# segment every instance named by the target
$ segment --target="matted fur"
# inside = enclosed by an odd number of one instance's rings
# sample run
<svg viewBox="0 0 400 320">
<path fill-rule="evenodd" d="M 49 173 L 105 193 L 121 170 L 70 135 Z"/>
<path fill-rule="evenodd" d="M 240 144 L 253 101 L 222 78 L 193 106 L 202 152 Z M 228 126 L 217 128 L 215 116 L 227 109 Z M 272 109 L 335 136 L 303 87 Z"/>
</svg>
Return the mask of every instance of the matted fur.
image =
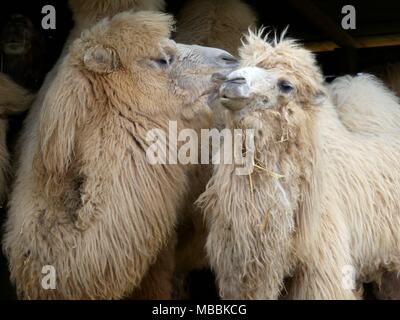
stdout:
<svg viewBox="0 0 400 320">
<path fill-rule="evenodd" d="M 328 89 L 334 104 L 337 107 L 339 116 L 344 125 L 350 130 L 355 132 L 359 131 L 373 133 L 396 132 L 400 132 L 400 115 L 399 98 L 393 92 L 388 89 L 382 81 L 370 74 L 362 74 L 355 76 L 346 76 L 335 79 L 332 83 L 328 85 Z"/>
<path fill-rule="evenodd" d="M 191 44 L 195 44 L 225 49 L 232 54 L 236 54 L 241 44 L 241 39 L 247 31 L 249 27 L 257 25 L 257 16 L 254 10 L 242 0 L 221 0 L 217 1 L 209 0 L 189 0 L 180 11 L 177 17 L 177 32 L 175 38 L 177 42 Z"/>
<path fill-rule="evenodd" d="M 0 201 L 1 203 L 4 199 L 8 189 L 8 185 L 10 174 L 9 153 L 6 142 L 8 122 L 7 116 L 15 114 L 21 113 L 27 109 L 32 101 L 34 96 L 25 89 L 21 87 L 4 74 L 0 72 Z"/>
<path fill-rule="evenodd" d="M 188 196 L 187 172 L 191 166 L 171 165 L 150 165 L 145 154 L 148 144 L 145 138 L 150 129 L 158 128 L 167 131 L 169 120 L 178 120 L 178 127 L 192 127 L 193 119 L 199 127 L 208 121 L 206 106 L 200 105 L 191 94 L 177 86 L 175 76 L 149 67 L 145 59 L 161 56 L 161 46 L 174 44 L 166 42 L 171 26 L 171 16 L 146 12 L 136 13 L 121 13 L 110 19 L 106 19 L 85 33 L 72 45 L 70 53 L 63 59 L 57 76 L 50 86 L 41 108 L 37 130 L 33 130 L 19 170 L 12 195 L 4 240 L 4 248 L 9 258 L 11 275 L 21 298 L 61 298 L 65 299 L 90 298 L 122 298 L 136 290 L 161 251 L 173 244 L 177 215 Z M 46 265 L 53 265 L 57 273 L 57 290 L 46 290 L 41 288 L 42 268 Z M 93 66 L 90 59 L 92 51 L 100 47 L 109 53 L 103 64 Z M 162 267 L 170 262 L 163 259 L 157 263 Z M 99 72 L 91 71 L 101 68 Z"/>
<path fill-rule="evenodd" d="M 216 273 L 222 298 L 277 298 L 282 293 L 284 277 L 292 276 L 291 285 L 287 287 L 288 297 L 299 299 L 354 299 L 359 295 L 345 286 L 346 265 L 355 267 L 357 284 L 366 281 L 378 281 L 383 270 L 400 271 L 400 202 L 400 169 L 398 159 L 400 155 L 400 140 L 398 134 L 383 134 L 353 133 L 342 124 L 336 108 L 329 99 L 320 100 L 324 89 L 321 73 L 312 54 L 288 38 L 270 41 L 258 34 L 250 33 L 244 46 L 240 51 L 243 66 L 259 67 L 270 72 L 275 72 L 290 80 L 296 90 L 292 98 L 277 98 L 270 89 L 263 91 L 272 103 L 268 108 L 256 107 L 252 102 L 257 96 L 250 96 L 247 107 L 238 114 L 232 113 L 227 125 L 232 128 L 255 128 L 256 170 L 249 176 L 238 176 L 234 174 L 235 165 L 217 165 L 214 169 L 214 175 L 199 202 L 204 208 L 209 228 L 207 248 L 212 266 Z"/>
</svg>

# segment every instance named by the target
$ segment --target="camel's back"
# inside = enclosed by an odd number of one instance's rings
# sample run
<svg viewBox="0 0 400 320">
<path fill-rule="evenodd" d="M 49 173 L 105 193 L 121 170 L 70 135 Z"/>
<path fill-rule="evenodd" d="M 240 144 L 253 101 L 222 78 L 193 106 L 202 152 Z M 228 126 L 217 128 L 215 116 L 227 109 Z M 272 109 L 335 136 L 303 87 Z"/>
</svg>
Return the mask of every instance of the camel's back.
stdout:
<svg viewBox="0 0 400 320">
<path fill-rule="evenodd" d="M 364 274 L 369 274 L 387 261 L 397 261 L 397 265 L 400 266 L 400 254 L 397 249 L 400 242 L 400 233 L 395 230 L 400 230 L 400 202 L 396 199 L 400 199 L 400 165 L 398 161 L 400 154 L 400 136 L 396 134 L 362 134 L 349 132 L 339 120 L 334 109 L 322 110 L 319 130 L 321 139 L 324 163 L 322 174 L 326 188 L 326 192 L 324 196 L 325 208 L 331 208 L 329 204 L 336 203 L 337 207 L 333 214 L 342 215 L 343 221 L 347 227 L 343 232 L 348 232 L 351 239 L 351 249 L 356 267 Z"/>
</svg>

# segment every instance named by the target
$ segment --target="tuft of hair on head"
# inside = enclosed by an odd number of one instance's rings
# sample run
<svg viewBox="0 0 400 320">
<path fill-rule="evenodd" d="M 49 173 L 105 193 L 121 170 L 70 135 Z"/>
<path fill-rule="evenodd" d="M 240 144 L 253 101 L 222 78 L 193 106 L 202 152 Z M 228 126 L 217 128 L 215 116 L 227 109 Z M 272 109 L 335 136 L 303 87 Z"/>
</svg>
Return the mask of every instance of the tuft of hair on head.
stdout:
<svg viewBox="0 0 400 320">
<path fill-rule="evenodd" d="M 247 34 L 242 42 L 242 46 L 239 51 L 240 57 L 245 60 L 254 65 L 258 65 L 261 64 L 267 60 L 267 55 L 271 54 L 274 56 L 281 51 L 285 50 L 287 54 L 295 50 L 301 50 L 308 51 L 298 44 L 297 40 L 287 37 L 288 30 L 289 26 L 287 26 L 279 35 L 276 29 L 270 27 L 262 26 L 258 30 L 249 28 Z M 313 60 L 314 58 L 313 53 L 308 52 Z"/>
<path fill-rule="evenodd" d="M 268 69 L 276 68 L 283 70 L 296 79 L 305 96 L 308 95 L 319 96 L 316 100 L 318 105 L 324 99 L 319 99 L 324 96 L 322 88 L 323 82 L 323 78 L 322 73 L 319 68 L 314 54 L 302 46 L 297 40 L 287 37 L 288 26 L 280 35 L 273 29 L 269 30 L 265 26 L 259 29 L 254 31 L 250 29 L 243 42 L 243 46 L 239 50 L 239 54 L 241 58 L 242 67 L 253 66 Z"/>
</svg>

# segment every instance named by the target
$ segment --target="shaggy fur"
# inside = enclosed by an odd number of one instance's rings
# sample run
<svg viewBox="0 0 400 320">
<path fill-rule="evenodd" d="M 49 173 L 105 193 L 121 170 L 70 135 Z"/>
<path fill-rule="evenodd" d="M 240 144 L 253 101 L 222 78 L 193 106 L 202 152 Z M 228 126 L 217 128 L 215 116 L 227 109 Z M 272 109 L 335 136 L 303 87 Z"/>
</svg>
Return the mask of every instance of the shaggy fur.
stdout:
<svg viewBox="0 0 400 320">
<path fill-rule="evenodd" d="M 142 9 L 149 9 L 156 10 L 164 8 L 164 0 L 158 0 L 153 1 L 123 0 L 112 1 L 106 0 L 87 1 L 79 0 L 71 0 L 69 4 L 74 15 L 75 27 L 72 29 L 59 59 L 51 71 L 48 73 L 42 86 L 38 93 L 36 98 L 29 111 L 24 123 L 24 127 L 16 149 L 16 156 L 19 161 L 18 165 L 17 176 L 21 177 L 32 171 L 33 156 L 36 152 L 36 148 L 38 143 L 38 138 L 36 134 L 41 116 L 42 112 L 41 110 L 45 97 L 57 74 L 59 67 L 68 51 L 70 45 L 82 32 L 86 28 L 91 26 L 104 17 L 109 16 L 128 9 L 135 11 Z M 18 186 L 15 191 L 17 194 L 19 191 Z"/>
<path fill-rule="evenodd" d="M 8 187 L 8 179 L 10 175 L 9 153 L 7 148 L 6 139 L 8 122 L 7 120 L 7 116 L 15 114 L 21 113 L 27 109 L 33 99 L 33 95 L 23 88 L 19 86 L 4 74 L 0 73 L 0 203 L 4 200 Z"/>
<path fill-rule="evenodd" d="M 24 127 L 19 141 L 17 147 L 17 158 L 21 158 L 21 152 L 31 147 L 27 146 L 32 142 L 33 146 L 35 142 L 31 134 L 37 129 L 37 124 L 39 120 L 41 107 L 43 103 L 44 97 L 57 73 L 58 68 L 67 52 L 70 45 L 85 29 L 90 27 L 103 18 L 114 15 L 117 13 L 127 10 L 137 11 L 146 9 L 156 11 L 165 7 L 164 0 L 98 0 L 94 1 L 76 0 L 70 0 L 69 5 L 73 13 L 73 17 L 75 25 L 71 31 L 65 44 L 60 57 L 53 68 L 48 73 L 40 89 L 34 102 L 30 108 L 30 112 L 25 120 Z M 26 162 L 29 166 L 32 161 L 31 156 L 26 157 Z M 25 158 L 20 160 L 24 162 Z M 27 153 L 31 155 L 33 153 Z"/>
<path fill-rule="evenodd" d="M 338 110 L 338 114 L 342 122 L 349 130 L 354 132 L 381 133 L 389 132 L 396 133 L 400 133 L 400 115 L 399 98 L 385 86 L 389 85 L 392 90 L 396 90 L 396 69 L 399 66 L 395 64 L 386 66 L 384 70 L 376 73 L 385 83 L 371 74 L 360 74 L 356 76 L 346 76 L 337 78 L 332 84 L 328 85 L 328 89 L 331 94 L 332 100 Z M 382 278 L 379 284 L 374 286 L 374 290 L 377 298 L 382 299 L 396 299 L 399 295 L 400 280 L 398 278 L 396 273 L 390 273 L 386 272 Z"/>
<path fill-rule="evenodd" d="M 217 1 L 207 0 L 188 0 L 177 16 L 177 30 L 174 38 L 177 42 L 202 45 L 224 49 L 236 55 L 243 36 L 251 25 L 255 25 L 257 21 L 257 16 L 250 6 L 240 0 L 221 0 Z M 208 267 L 205 250 L 206 232 L 206 227 L 198 209 L 193 203 L 204 190 L 207 183 L 211 176 L 211 168 L 207 166 L 199 166 L 197 172 L 193 173 L 191 187 L 193 194 L 187 206 L 188 213 L 181 223 L 178 234 L 177 261 L 177 272 L 179 280 L 183 280 L 181 275 L 187 274 L 190 270 Z M 223 123 L 223 110 L 219 104 L 214 104 L 213 109 L 213 118 L 214 127 L 221 127 Z"/>
<path fill-rule="evenodd" d="M 255 26 L 257 19 L 256 13 L 252 9 L 252 8 L 241 0 L 221 0 L 217 1 L 209 0 L 189 0 L 181 10 L 177 17 L 177 33 L 175 38 L 177 42 L 191 44 L 196 44 L 225 49 L 232 54 L 236 54 L 241 44 L 241 39 L 250 26 Z"/>
<path fill-rule="evenodd" d="M 382 81 L 370 74 L 362 74 L 355 76 L 346 76 L 337 78 L 328 87 L 333 103 L 337 107 L 339 116 L 344 125 L 350 130 L 356 132 L 382 133 L 387 132 L 400 132 L 400 115 L 399 98 L 391 91 L 386 87 Z"/>
<path fill-rule="evenodd" d="M 23 298 L 122 298 L 138 288 L 150 267 L 164 249 L 174 241 L 174 227 L 187 196 L 187 176 L 191 166 L 173 165 L 149 165 L 145 152 L 149 143 L 146 139 L 147 131 L 156 128 L 168 131 L 169 120 L 178 120 L 178 127 L 193 127 L 194 119 L 197 127 L 209 126 L 208 110 L 203 100 L 182 89 L 177 82 L 175 70 L 169 71 L 152 68 L 152 60 L 175 51 L 174 43 L 167 40 L 171 25 L 170 16 L 145 12 L 136 14 L 120 13 L 110 20 L 106 19 L 85 33 L 72 45 L 70 53 L 63 59 L 57 76 L 45 96 L 39 117 L 38 130 L 33 130 L 20 167 L 12 196 L 3 247 L 10 260 L 11 275 L 16 284 L 18 295 Z M 43 265 L 53 265 L 57 272 L 57 289 L 45 291 L 40 286 Z M 163 260 L 158 262 L 162 266 L 171 262 Z"/>
<path fill-rule="evenodd" d="M 250 34 L 245 45 L 240 51 L 243 67 L 256 67 L 263 77 L 249 79 L 241 68 L 233 77 L 244 77 L 250 89 L 248 96 L 238 100 L 224 96 L 225 105 L 242 102 L 242 110 L 230 112 L 230 119 L 226 124 L 231 128 L 255 128 L 255 170 L 250 176 L 238 176 L 234 174 L 235 165 L 217 165 L 207 190 L 199 200 L 206 213 L 209 229 L 207 250 L 217 276 L 222 298 L 277 298 L 282 292 L 285 277 L 293 277 L 287 293 L 290 298 L 303 299 L 351 299 L 357 297 L 357 292 L 346 287 L 346 266 L 354 266 L 357 283 L 379 280 L 383 270 L 400 271 L 400 214 L 400 169 L 398 159 L 400 155 L 400 140 L 398 134 L 374 134 L 351 132 L 341 122 L 336 108 L 328 98 L 323 99 L 325 90 L 321 73 L 312 54 L 291 40 L 284 39 L 268 42 L 259 35 Z M 283 92 L 278 84 L 281 79 L 289 81 L 295 90 Z"/>
</svg>

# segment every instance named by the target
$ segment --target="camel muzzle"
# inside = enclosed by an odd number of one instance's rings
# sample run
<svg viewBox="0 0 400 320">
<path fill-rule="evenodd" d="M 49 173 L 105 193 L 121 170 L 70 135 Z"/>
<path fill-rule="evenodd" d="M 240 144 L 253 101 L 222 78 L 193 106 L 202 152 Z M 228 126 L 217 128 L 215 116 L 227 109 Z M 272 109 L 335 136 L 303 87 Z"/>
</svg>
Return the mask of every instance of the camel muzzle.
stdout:
<svg viewBox="0 0 400 320">
<path fill-rule="evenodd" d="M 223 106 L 232 111 L 238 111 L 242 109 L 246 106 L 246 101 L 250 96 L 250 87 L 247 83 L 246 79 L 242 77 L 236 77 L 238 78 L 229 79 L 224 81 L 220 88 L 220 99 Z"/>
</svg>

